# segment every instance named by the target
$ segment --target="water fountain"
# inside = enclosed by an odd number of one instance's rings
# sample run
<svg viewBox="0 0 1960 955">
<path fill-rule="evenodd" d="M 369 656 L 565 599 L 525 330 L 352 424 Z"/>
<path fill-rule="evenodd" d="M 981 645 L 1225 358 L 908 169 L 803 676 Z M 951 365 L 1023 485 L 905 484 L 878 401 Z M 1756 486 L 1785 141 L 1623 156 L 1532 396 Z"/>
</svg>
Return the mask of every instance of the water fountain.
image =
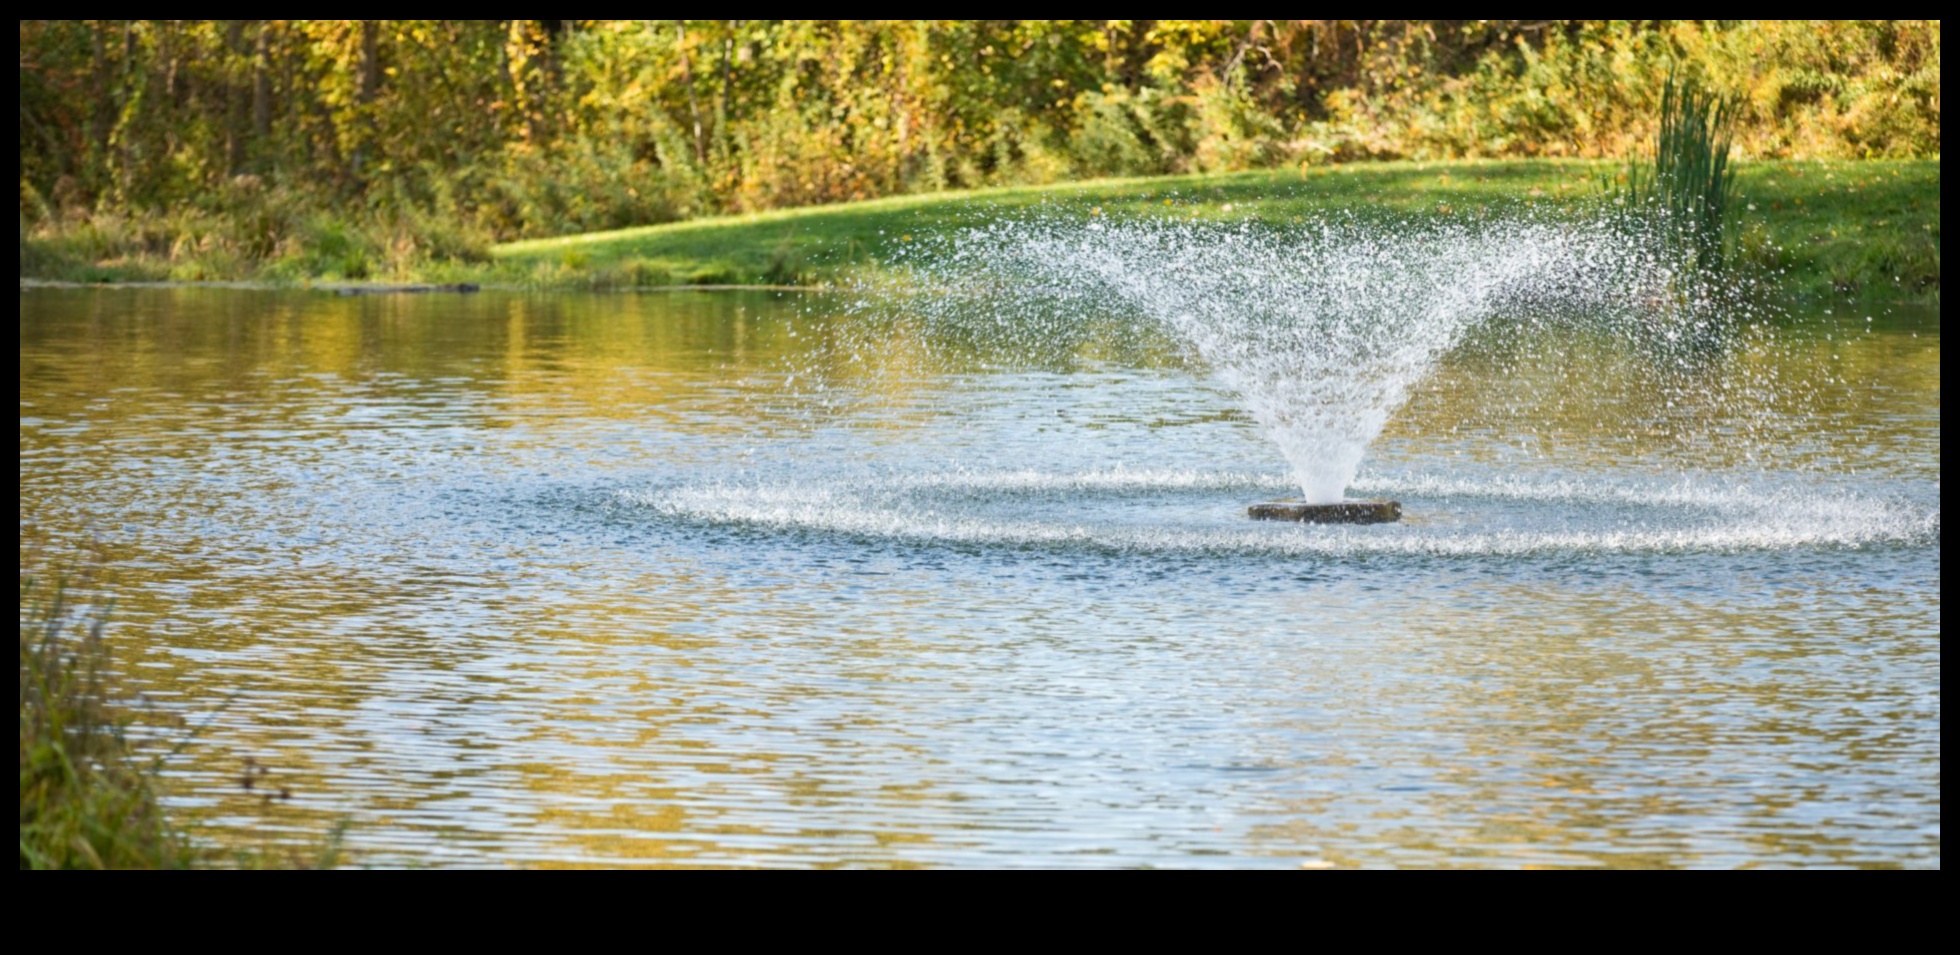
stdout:
<svg viewBox="0 0 1960 955">
<path fill-rule="evenodd" d="M 1246 513 L 1254 519 L 1337 524 L 1392 523 L 1402 518 L 1400 501 L 1347 499 L 1364 454 L 1417 383 L 1479 323 L 1497 316 L 1516 324 L 1573 317 L 1666 341 L 1682 328 L 1708 327 L 1694 296 L 1682 294 L 1683 278 L 1622 225 L 1518 218 L 1470 224 L 1326 220 L 1283 228 L 1259 223 L 1109 222 L 1093 216 L 1009 219 L 968 230 L 909 259 L 936 292 L 931 301 L 907 300 L 906 307 L 939 323 L 1025 328 L 1031 310 L 1051 310 L 1036 332 L 1063 336 L 1112 308 L 1128 310 L 1163 330 L 1241 401 L 1247 413 L 1289 464 L 1300 498 L 1252 505 Z"/>
<path fill-rule="evenodd" d="M 757 396 L 756 414 L 801 407 L 799 432 L 822 442 L 773 462 L 750 456 L 711 478 L 621 492 L 618 501 L 694 527 L 743 528 L 883 545 L 1280 557 L 1370 554 L 1474 556 L 1844 546 L 1937 537 L 1938 509 L 1917 488 L 1842 481 L 1843 458 L 1816 456 L 1820 409 L 1843 402 L 1843 385 L 1813 355 L 1831 335 L 1788 323 L 1741 281 L 1701 281 L 1621 222 L 1526 214 L 1461 222 L 1382 222 L 1340 217 L 1289 225 L 1148 220 L 1113 222 L 1075 208 L 1005 216 L 909 244 L 888 284 L 868 284 L 853 296 L 805 299 L 809 347 Z M 843 472 L 827 476 L 821 464 L 856 427 L 897 440 L 888 453 L 866 446 Z M 1067 410 L 1084 402 L 1101 409 L 1084 419 Z"/>
<path fill-rule="evenodd" d="M 21 548 L 110 555 L 130 592 L 127 675 L 168 717 L 211 728 L 171 771 L 184 800 L 252 846 L 275 824 L 351 817 L 373 863 L 1285 866 L 1328 857 L 1363 865 L 1940 865 L 1940 377 L 1938 311 L 1775 315 L 1708 307 L 1611 230 L 1535 221 L 1414 229 L 1095 224 L 1085 211 L 959 233 L 917 254 L 909 288 L 868 295 L 531 295 L 348 297 L 222 289 L 21 291 Z M 1247 520 L 1246 504 L 1309 491 L 1404 502 L 1407 520 L 1373 527 Z M 235 784 L 243 753 L 307 783 L 281 818 Z"/>
</svg>

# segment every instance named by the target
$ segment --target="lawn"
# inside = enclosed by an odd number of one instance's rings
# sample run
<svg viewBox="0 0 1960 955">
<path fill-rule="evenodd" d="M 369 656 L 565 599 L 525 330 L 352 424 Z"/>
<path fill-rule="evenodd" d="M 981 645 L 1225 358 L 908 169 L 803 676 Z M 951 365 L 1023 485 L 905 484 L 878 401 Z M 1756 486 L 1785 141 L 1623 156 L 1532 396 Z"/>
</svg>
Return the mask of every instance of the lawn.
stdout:
<svg viewBox="0 0 1960 955">
<path fill-rule="evenodd" d="M 1221 175 L 1146 178 L 910 196 L 510 243 L 493 249 L 494 264 L 476 276 L 485 281 L 547 287 L 618 287 L 692 285 L 824 285 L 879 266 L 900 245 L 927 234 L 1046 204 L 1084 215 L 1186 217 L 1284 222 L 1331 213 L 1404 217 L 1501 215 L 1524 207 L 1578 214 L 1602 201 L 1602 180 L 1623 171 L 1622 164 L 1548 161 L 1359 164 Z M 1932 161 L 1751 162 L 1740 166 L 1737 240 L 1745 267 L 1780 272 L 1793 295 L 1937 300 L 1940 286 L 1940 162 Z"/>
</svg>

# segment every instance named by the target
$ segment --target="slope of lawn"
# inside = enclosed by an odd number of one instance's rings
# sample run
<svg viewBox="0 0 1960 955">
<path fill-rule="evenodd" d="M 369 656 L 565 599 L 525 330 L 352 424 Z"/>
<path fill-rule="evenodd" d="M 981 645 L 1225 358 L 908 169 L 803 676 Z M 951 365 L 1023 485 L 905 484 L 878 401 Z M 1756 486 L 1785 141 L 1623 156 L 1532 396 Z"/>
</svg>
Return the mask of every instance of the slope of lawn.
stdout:
<svg viewBox="0 0 1960 955">
<path fill-rule="evenodd" d="M 1524 206 L 1581 214 L 1602 201 L 1602 181 L 1623 171 L 1620 164 L 1545 161 L 1362 164 L 1224 175 L 1130 179 L 912 196 L 710 219 L 505 244 L 492 250 L 495 261 L 481 279 L 542 287 L 635 287 L 677 285 L 822 285 L 877 266 L 899 246 L 920 236 L 1044 205 L 1082 214 L 1286 221 L 1328 213 L 1394 216 L 1485 216 Z M 1932 161 L 1764 162 L 1741 165 L 1736 210 L 1741 261 L 1753 268 L 1780 270 L 1794 295 L 1935 299 L 1940 289 L 1940 162 Z"/>
</svg>

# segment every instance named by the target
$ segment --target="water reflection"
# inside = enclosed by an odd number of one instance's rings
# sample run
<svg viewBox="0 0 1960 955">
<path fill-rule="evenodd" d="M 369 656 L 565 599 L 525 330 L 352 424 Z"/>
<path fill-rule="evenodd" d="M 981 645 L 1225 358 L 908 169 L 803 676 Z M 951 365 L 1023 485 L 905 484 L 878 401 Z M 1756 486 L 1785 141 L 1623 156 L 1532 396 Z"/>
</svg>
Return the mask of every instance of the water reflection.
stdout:
<svg viewBox="0 0 1960 955">
<path fill-rule="evenodd" d="M 304 838 L 347 816 L 362 860 L 427 864 L 940 865 L 1939 865 L 1938 316 L 1814 322 L 1702 369 L 1748 399 L 1655 411 L 1632 359 L 1601 343 L 1485 341 L 1458 353 L 1392 426 L 1371 466 L 1379 482 L 1432 488 L 1427 524 L 1395 529 L 1446 540 L 1481 521 L 1601 526 L 1671 520 L 1666 509 L 1513 503 L 1437 488 L 1574 483 L 1592 502 L 1680 474 L 1741 489 L 1850 487 L 1909 528 L 1851 545 L 1742 543 L 1703 547 L 1546 547 L 1483 557 L 1248 543 L 1234 508 L 1285 484 L 1281 466 L 1230 401 L 1166 357 L 1085 345 L 1079 365 L 1026 368 L 977 352 L 959 361 L 901 336 L 860 362 L 839 354 L 823 303 L 744 296 L 364 298 L 259 292 L 23 291 L 20 328 L 22 564 L 56 565 L 99 547 L 115 572 L 118 633 L 137 647 L 135 678 L 163 712 L 210 725 L 173 768 L 171 800 L 227 839 Z M 1038 525 L 1053 538 L 839 530 L 834 524 L 676 516 L 633 500 L 765 491 L 792 503 L 904 487 L 907 527 Z M 271 766 L 296 799 L 270 804 L 235 783 L 246 756 Z M 1204 538 L 1206 547 L 1120 545 Z"/>
</svg>

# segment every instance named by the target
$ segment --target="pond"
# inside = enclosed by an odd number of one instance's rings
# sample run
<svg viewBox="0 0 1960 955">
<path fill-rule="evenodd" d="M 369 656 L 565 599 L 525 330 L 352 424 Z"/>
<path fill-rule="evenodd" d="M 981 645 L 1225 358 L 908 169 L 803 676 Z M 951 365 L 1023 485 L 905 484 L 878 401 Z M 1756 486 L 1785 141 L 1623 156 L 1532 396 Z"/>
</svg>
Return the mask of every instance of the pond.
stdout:
<svg viewBox="0 0 1960 955">
<path fill-rule="evenodd" d="M 1659 394 L 1638 357 L 1612 341 L 1472 338 L 1446 355 L 1370 449 L 1353 489 L 1403 501 L 1402 524 L 1336 528 L 1248 522 L 1245 506 L 1296 492 L 1284 461 L 1229 393 L 1145 336 L 1087 341 L 1036 359 L 929 343 L 896 327 L 869 354 L 834 297 L 742 293 L 361 296 L 210 288 L 20 291 L 20 532 L 23 569 L 97 564 L 155 745 L 199 729 L 168 767 L 169 803 L 209 838 L 245 845 L 312 839 L 344 819 L 355 859 L 373 865 L 1010 866 L 1940 866 L 1940 335 L 1936 308 L 1789 317 L 1774 348 L 1713 349 L 1692 373 L 1705 381 L 1773 382 L 1732 403 L 1721 386 Z M 248 759 L 269 782 L 241 788 Z"/>
</svg>

